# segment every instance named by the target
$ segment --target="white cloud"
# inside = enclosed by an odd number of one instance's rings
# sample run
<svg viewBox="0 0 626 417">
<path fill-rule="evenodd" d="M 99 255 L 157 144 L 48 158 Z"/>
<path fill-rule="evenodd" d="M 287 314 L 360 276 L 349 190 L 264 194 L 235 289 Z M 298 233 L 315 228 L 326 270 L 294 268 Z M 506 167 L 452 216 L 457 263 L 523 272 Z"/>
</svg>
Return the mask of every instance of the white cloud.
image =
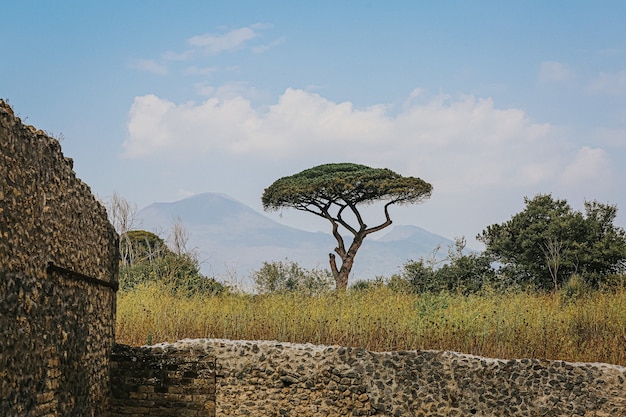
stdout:
<svg viewBox="0 0 626 417">
<path fill-rule="evenodd" d="M 496 109 L 492 100 L 465 96 L 451 97 L 439 96 L 426 103 L 405 106 L 399 114 L 392 115 L 387 105 L 378 105 L 358 110 L 349 102 L 335 103 L 319 95 L 296 89 L 287 89 L 276 103 L 262 110 L 256 109 L 236 89 L 211 89 L 214 95 L 203 102 L 176 104 L 152 95 L 136 97 L 129 114 L 128 137 L 124 144 L 124 156 L 131 158 L 145 158 L 151 155 L 210 155 L 216 151 L 226 154 L 250 155 L 269 164 L 284 158 L 308 160 L 351 161 L 397 169 L 407 175 L 416 175 L 435 179 L 440 190 L 462 189 L 469 186 L 491 186 L 499 184 L 532 185 L 554 176 L 557 164 L 564 165 L 561 160 L 555 161 L 559 145 L 551 126 L 529 122 L 521 109 Z"/>
<path fill-rule="evenodd" d="M 595 184 L 600 185 L 605 185 L 609 181 L 611 176 L 610 161 L 604 150 L 597 148 L 593 148 L 586 146 L 579 150 L 575 158 L 570 164 L 566 166 L 562 174 L 561 179 L 561 184 L 571 187 L 575 187 L 586 186 Z"/>
<path fill-rule="evenodd" d="M 539 77 L 540 81 L 545 82 L 552 82 L 559 83 L 568 81 L 574 78 L 574 73 L 569 67 L 562 63 L 554 61 L 543 61 L 541 65 L 539 73 Z"/>
<path fill-rule="evenodd" d="M 130 67 L 137 70 L 145 72 L 149 72 L 160 75 L 165 75 L 169 72 L 166 66 L 157 62 L 157 61 L 145 59 L 134 59 L 130 61 Z"/>
<path fill-rule="evenodd" d="M 160 60 L 168 63 L 177 62 L 197 61 L 200 55 L 205 54 L 213 56 L 223 52 L 230 52 L 243 48 L 256 38 L 261 38 L 261 31 L 272 27 L 271 25 L 258 23 L 220 33 L 210 33 L 191 37 L 187 40 L 188 48 L 182 52 L 168 51 L 161 54 Z M 140 71 L 150 72 L 161 75 L 166 75 L 169 67 L 155 59 L 134 59 L 130 61 L 130 67 Z M 224 71 L 232 71 L 233 67 L 224 68 L 190 65 L 183 71 L 183 75 L 199 75 L 204 76 Z M 250 45 L 250 50 L 254 53 L 263 53 L 284 43 L 286 37 L 282 37 L 265 44 Z"/>
<path fill-rule="evenodd" d="M 619 95 L 626 94 L 626 71 L 621 71 L 617 73 L 607 73 L 601 72 L 592 82 L 589 87 L 590 92 L 612 95 Z"/>
<path fill-rule="evenodd" d="M 143 154 L 166 150 L 176 143 L 173 136 L 175 133 L 173 129 L 179 129 L 183 126 L 174 126 L 170 124 L 171 118 L 167 116 L 178 108 L 175 104 L 166 100 L 163 100 L 154 95 L 148 95 L 136 98 L 134 103 L 130 110 L 128 127 L 129 139 L 125 144 L 126 152 L 128 155 L 139 156 Z"/>
<path fill-rule="evenodd" d="M 217 54 L 226 51 L 231 51 L 237 49 L 249 41 L 259 36 L 259 34 L 255 29 L 260 28 L 256 26 L 235 29 L 223 34 L 208 34 L 200 35 L 189 38 L 187 42 L 194 47 L 200 48 L 207 53 L 212 54 Z"/>
</svg>

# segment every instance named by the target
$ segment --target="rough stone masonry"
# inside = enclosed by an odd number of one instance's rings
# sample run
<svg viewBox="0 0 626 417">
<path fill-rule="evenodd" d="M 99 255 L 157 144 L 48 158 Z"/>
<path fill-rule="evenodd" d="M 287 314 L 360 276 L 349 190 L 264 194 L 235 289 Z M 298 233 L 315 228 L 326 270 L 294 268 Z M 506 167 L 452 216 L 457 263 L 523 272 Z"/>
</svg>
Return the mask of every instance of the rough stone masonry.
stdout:
<svg viewBox="0 0 626 417">
<path fill-rule="evenodd" d="M 105 209 L 93 196 L 88 186 L 77 178 L 72 167 L 72 161 L 63 156 L 59 142 L 42 131 L 22 123 L 8 104 L 0 99 L 0 416 L 57 417 L 64 416 L 104 416 L 108 414 L 110 393 L 109 358 L 114 341 L 115 309 L 118 259 L 117 234 L 108 221 Z"/>
<path fill-rule="evenodd" d="M 557 417 L 626 416 L 626 368 L 614 365 L 526 359 L 518 360 L 497 360 L 451 352 L 429 351 L 371 352 L 363 349 L 283 343 L 267 341 L 237 341 L 214 339 L 187 339 L 172 343 L 166 343 L 144 348 L 168 353 L 185 352 L 194 355 L 209 355 L 216 358 L 217 381 L 215 409 L 218 416 L 427 416 L 438 417 L 492 416 Z"/>
</svg>

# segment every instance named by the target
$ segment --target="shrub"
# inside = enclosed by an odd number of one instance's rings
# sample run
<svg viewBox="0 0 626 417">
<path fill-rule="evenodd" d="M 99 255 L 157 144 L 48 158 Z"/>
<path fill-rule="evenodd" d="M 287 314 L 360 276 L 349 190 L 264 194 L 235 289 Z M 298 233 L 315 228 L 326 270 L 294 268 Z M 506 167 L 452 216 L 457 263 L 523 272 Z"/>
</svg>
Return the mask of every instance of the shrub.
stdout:
<svg viewBox="0 0 626 417">
<path fill-rule="evenodd" d="M 121 290 L 131 291 L 139 285 L 153 282 L 161 284 L 172 292 L 182 295 L 188 296 L 196 294 L 220 294 L 227 291 L 227 287 L 213 278 L 206 277 L 200 273 L 198 261 L 189 255 L 177 255 L 170 252 L 164 256 L 128 265 L 120 265 L 119 280 Z"/>
<path fill-rule="evenodd" d="M 300 292 L 309 295 L 317 295 L 326 292 L 330 290 L 334 282 L 332 275 L 329 270 L 317 269 L 308 270 L 302 267 L 297 262 L 286 260 L 284 261 L 264 262 L 262 267 L 258 270 L 252 273 L 252 278 L 257 290 L 260 294 L 293 292 Z"/>
</svg>

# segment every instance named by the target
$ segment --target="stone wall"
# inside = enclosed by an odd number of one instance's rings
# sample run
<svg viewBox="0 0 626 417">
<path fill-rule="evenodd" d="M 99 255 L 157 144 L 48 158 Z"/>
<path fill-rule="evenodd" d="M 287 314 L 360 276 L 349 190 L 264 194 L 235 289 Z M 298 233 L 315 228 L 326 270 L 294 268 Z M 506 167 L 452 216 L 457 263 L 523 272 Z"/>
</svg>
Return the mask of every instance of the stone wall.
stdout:
<svg viewBox="0 0 626 417">
<path fill-rule="evenodd" d="M 157 345 L 151 348 L 197 355 L 213 355 L 217 362 L 216 413 L 220 416 L 366 416 L 575 416 L 626 416 L 626 368 L 619 366 L 530 359 L 516 360 L 498 360 L 442 351 L 408 351 L 377 353 L 361 349 L 268 342 L 236 341 L 208 339 L 197 339 Z"/>
<path fill-rule="evenodd" d="M 117 236 L 109 222 L 104 208 L 93 196 L 88 186 L 75 177 L 71 160 L 63 156 L 59 142 L 31 126 L 24 125 L 7 104 L 0 100 L 0 414 L 8 416 L 98 416 L 107 414 L 110 394 L 108 360 L 114 340 L 115 298 L 118 259 Z"/>
<path fill-rule="evenodd" d="M 112 386 L 111 417 L 140 417 L 144 416 L 157 417 L 208 417 L 215 416 L 215 358 L 202 352 L 179 349 L 142 347 L 138 348 L 121 345 L 116 345 L 111 360 L 111 382 Z"/>
</svg>

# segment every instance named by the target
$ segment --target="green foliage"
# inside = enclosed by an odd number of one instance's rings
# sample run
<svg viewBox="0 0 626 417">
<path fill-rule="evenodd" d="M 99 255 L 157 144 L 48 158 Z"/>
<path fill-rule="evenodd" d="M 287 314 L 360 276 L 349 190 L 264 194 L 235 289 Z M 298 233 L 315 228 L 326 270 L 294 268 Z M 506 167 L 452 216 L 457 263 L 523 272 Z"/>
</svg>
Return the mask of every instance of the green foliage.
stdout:
<svg viewBox="0 0 626 417">
<path fill-rule="evenodd" d="M 391 200 L 397 203 L 414 203 L 428 198 L 432 191 L 432 185 L 418 178 L 410 177 L 404 177 L 388 169 L 371 168 L 363 165 L 348 163 L 338 163 L 321 165 L 303 171 L 297 174 L 279 179 L 263 191 L 262 202 L 265 210 L 276 210 L 286 206 L 306 211 L 314 210 L 339 201 L 354 205 L 382 200 Z"/>
<path fill-rule="evenodd" d="M 404 264 L 401 278 L 407 283 L 411 293 L 420 294 L 432 292 L 439 292 L 444 289 L 444 285 L 436 279 L 436 271 L 433 266 L 425 263 L 421 258 L 420 260 L 416 261 L 411 260 Z"/>
<path fill-rule="evenodd" d="M 562 290 L 562 292 L 565 302 L 574 302 L 584 296 L 592 294 L 592 289 L 579 274 L 573 274 L 568 281 Z"/>
<path fill-rule="evenodd" d="M 397 274 L 393 274 L 386 282 L 387 288 L 395 293 L 404 294 L 412 294 L 416 293 L 410 281 L 406 279 L 404 275 Z"/>
<path fill-rule="evenodd" d="M 138 285 L 154 282 L 162 284 L 172 292 L 187 296 L 194 294 L 218 294 L 225 291 L 226 287 L 212 278 L 205 277 L 200 273 L 199 262 L 195 256 L 185 253 L 177 254 L 171 251 L 160 237 L 153 233 L 141 230 L 128 231 L 122 236 L 121 245 L 125 252 L 129 255 L 126 262 L 120 261 L 119 277 L 120 289 L 127 291 L 135 289 Z"/>
<path fill-rule="evenodd" d="M 443 293 L 436 294 L 430 293 L 424 293 L 416 301 L 416 306 L 417 313 L 420 318 L 442 316 L 449 305 L 450 297 Z"/>
<path fill-rule="evenodd" d="M 219 294 L 226 291 L 226 287 L 213 278 L 203 276 L 200 272 L 197 260 L 187 255 L 170 254 L 147 261 L 135 263 L 131 265 L 120 265 L 119 277 L 120 289 L 127 291 L 133 290 L 141 284 L 153 283 L 160 283 L 174 293 L 187 296 L 195 294 L 204 294 L 208 295 Z"/>
<path fill-rule="evenodd" d="M 358 280 L 351 285 L 349 289 L 356 291 L 367 291 L 372 290 L 376 288 L 381 288 L 385 286 L 386 282 L 385 278 L 381 276 L 378 276 L 372 280 Z"/>
<path fill-rule="evenodd" d="M 490 285 L 494 281 L 495 273 L 488 258 L 482 254 L 474 253 L 464 253 L 465 243 L 465 238 L 457 238 L 454 247 L 448 248 L 448 257 L 444 260 L 437 263 L 434 259 L 427 261 L 421 259 L 417 261 L 410 260 L 404 264 L 402 273 L 392 277 L 388 284 L 389 288 L 399 291 L 420 294 L 435 294 L 443 292 L 466 294 L 479 293 L 485 285 Z"/>
<path fill-rule="evenodd" d="M 332 276 L 328 270 L 316 269 L 308 270 L 302 267 L 296 262 L 285 260 L 285 262 L 280 261 L 276 262 L 264 262 L 262 267 L 251 275 L 257 290 L 260 294 L 276 293 L 297 292 L 309 295 L 315 295 L 324 293 L 330 290 L 333 281 Z"/>
<path fill-rule="evenodd" d="M 480 292 L 486 284 L 494 280 L 494 272 L 488 259 L 484 255 L 472 253 L 449 261 L 437 268 L 424 262 L 424 260 L 415 261 L 411 260 L 404 264 L 401 275 L 392 277 L 388 285 L 395 290 L 406 291 L 418 294 L 448 292 L 467 294 Z"/>
<path fill-rule="evenodd" d="M 120 253 L 126 254 L 127 262 L 131 264 L 147 262 L 154 259 L 168 255 L 170 251 L 163 239 L 154 233 L 143 230 L 132 230 L 120 236 Z"/>
<path fill-rule="evenodd" d="M 436 279 L 439 281 L 446 291 L 465 294 L 476 293 L 482 290 L 484 286 L 492 281 L 494 276 L 494 272 L 491 266 L 489 259 L 481 254 L 470 253 L 470 254 L 460 256 L 443 265 L 436 272 Z"/>
<path fill-rule="evenodd" d="M 595 202 L 585 202 L 585 213 L 574 211 L 565 200 L 555 200 L 549 195 L 539 195 L 532 199 L 525 198 L 526 207 L 523 211 L 515 215 L 505 223 L 488 226 L 477 238 L 486 245 L 486 254 L 503 265 L 499 274 L 501 278 L 513 285 L 546 290 L 556 289 L 566 282 L 572 274 L 579 273 L 587 283 L 595 287 L 600 286 L 602 278 L 613 272 L 619 272 L 626 259 L 626 234 L 623 229 L 613 225 L 617 210 L 615 206 Z"/>
</svg>

